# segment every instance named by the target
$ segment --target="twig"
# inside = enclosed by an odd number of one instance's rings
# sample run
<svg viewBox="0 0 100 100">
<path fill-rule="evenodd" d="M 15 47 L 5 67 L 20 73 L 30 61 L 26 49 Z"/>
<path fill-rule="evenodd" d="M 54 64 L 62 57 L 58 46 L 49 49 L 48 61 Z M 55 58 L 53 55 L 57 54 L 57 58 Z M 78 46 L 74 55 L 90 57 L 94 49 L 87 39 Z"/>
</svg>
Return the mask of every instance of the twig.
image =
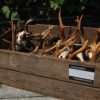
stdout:
<svg viewBox="0 0 100 100">
<path fill-rule="evenodd" d="M 1 39 L 4 41 L 10 44 L 11 44 L 11 42 L 5 39 Z"/>
<path fill-rule="evenodd" d="M 7 33 L 11 31 L 11 29 L 8 29 L 5 33 L 1 34 L 1 36 L 0 37 L 1 37 L 7 34 Z"/>
<path fill-rule="evenodd" d="M 13 20 L 12 21 L 12 51 L 15 51 L 15 24 Z"/>
</svg>

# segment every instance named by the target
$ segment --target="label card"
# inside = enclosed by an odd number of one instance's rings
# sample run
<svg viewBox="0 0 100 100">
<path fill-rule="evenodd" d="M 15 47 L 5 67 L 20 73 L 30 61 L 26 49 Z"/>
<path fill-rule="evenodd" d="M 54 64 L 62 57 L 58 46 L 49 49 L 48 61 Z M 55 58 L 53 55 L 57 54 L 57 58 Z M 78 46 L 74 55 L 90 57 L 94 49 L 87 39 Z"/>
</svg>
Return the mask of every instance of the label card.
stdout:
<svg viewBox="0 0 100 100">
<path fill-rule="evenodd" d="M 95 74 L 95 69 L 93 68 L 89 68 L 75 65 L 69 65 L 69 79 L 79 81 L 90 83 L 93 83 Z"/>
</svg>

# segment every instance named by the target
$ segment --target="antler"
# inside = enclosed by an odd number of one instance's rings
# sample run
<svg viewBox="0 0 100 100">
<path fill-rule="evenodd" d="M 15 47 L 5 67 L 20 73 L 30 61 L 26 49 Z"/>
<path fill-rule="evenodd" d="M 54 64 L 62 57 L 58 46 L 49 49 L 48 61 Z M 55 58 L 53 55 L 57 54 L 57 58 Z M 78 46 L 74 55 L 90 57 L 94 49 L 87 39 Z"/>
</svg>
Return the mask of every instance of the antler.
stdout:
<svg viewBox="0 0 100 100">
<path fill-rule="evenodd" d="M 82 47 L 68 56 L 69 61 L 70 60 L 79 53 L 85 50 L 88 44 L 88 40 L 87 40 Z"/>
<path fill-rule="evenodd" d="M 91 60 L 89 61 L 92 62 L 96 62 L 96 60 L 97 56 L 100 51 L 100 28 L 98 28 L 97 31 L 97 33 L 93 42 L 93 43 L 90 48 L 91 48 L 92 56 Z"/>
<path fill-rule="evenodd" d="M 63 31 L 64 26 L 62 22 L 61 13 L 61 9 L 60 7 L 58 15 L 59 23 L 59 30 L 62 34 L 64 30 Z"/>
<path fill-rule="evenodd" d="M 54 26 L 53 25 L 49 25 L 48 29 L 47 29 L 41 33 L 41 34 L 44 40 L 47 36 L 48 36 L 52 28 L 53 30 Z"/>
<path fill-rule="evenodd" d="M 24 27 L 24 31 L 28 32 L 28 24 L 34 20 L 31 18 L 25 23 Z"/>
<path fill-rule="evenodd" d="M 69 53 L 71 50 L 69 47 L 77 40 L 75 38 L 74 40 L 69 42 L 70 43 L 66 43 L 64 47 L 61 49 L 57 50 L 53 53 L 53 57 L 58 57 L 63 51 L 67 49 Z"/>
<path fill-rule="evenodd" d="M 77 29 L 79 32 L 82 44 L 84 44 L 86 40 L 82 30 L 81 24 L 83 16 L 82 14 L 80 18 L 78 17 L 77 16 L 77 20 L 75 20 L 77 23 Z"/>
<path fill-rule="evenodd" d="M 97 55 L 100 51 L 100 42 L 96 44 L 94 43 L 91 45 L 92 57 L 90 61 L 91 62 L 96 62 Z"/>
<path fill-rule="evenodd" d="M 64 39 L 66 38 L 64 31 L 65 26 L 63 24 L 61 16 L 61 8 L 59 8 L 58 18 L 59 20 L 59 29 L 61 38 Z M 67 27 L 67 26 L 66 25 L 66 27 Z"/>
<path fill-rule="evenodd" d="M 70 43 L 70 41 L 72 41 L 78 36 L 76 35 L 74 36 L 73 36 L 67 40 L 63 42 L 61 42 L 60 46 L 62 46 L 68 43 Z M 47 53 L 56 48 L 57 46 L 57 44 L 52 47 L 43 51 L 43 54 Z"/>
</svg>

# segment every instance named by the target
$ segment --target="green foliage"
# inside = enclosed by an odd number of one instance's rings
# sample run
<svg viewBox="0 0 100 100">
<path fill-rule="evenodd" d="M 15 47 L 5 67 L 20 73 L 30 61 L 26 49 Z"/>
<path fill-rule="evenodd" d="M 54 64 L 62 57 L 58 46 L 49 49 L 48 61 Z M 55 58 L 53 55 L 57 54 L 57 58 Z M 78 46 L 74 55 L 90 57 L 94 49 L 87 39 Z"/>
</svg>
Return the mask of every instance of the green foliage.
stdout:
<svg viewBox="0 0 100 100">
<path fill-rule="evenodd" d="M 78 12 L 80 13 L 81 11 L 85 9 L 85 7 L 88 3 L 89 0 L 4 0 L 1 9 L 6 18 L 10 20 L 20 20 L 20 16 L 21 12 L 19 15 L 19 10 L 20 12 L 23 8 L 27 8 L 26 9 L 30 7 L 32 8 L 32 6 L 34 11 L 34 6 L 36 9 L 37 7 L 36 11 L 37 10 L 35 13 L 36 15 L 33 16 L 35 16 L 44 17 L 48 19 L 50 19 L 50 17 L 52 14 L 52 13 L 56 12 L 55 10 L 60 7 L 62 7 L 63 12 L 69 15 L 71 15 Z M 2 3 L 1 0 L 0 3 Z M 35 6 L 33 5 L 36 4 Z M 33 11 L 33 15 L 34 13 Z"/>
<path fill-rule="evenodd" d="M 63 5 L 64 1 L 65 0 L 49 0 L 50 4 L 50 7 L 54 9 L 55 11 L 59 6 Z"/>
<path fill-rule="evenodd" d="M 18 12 L 16 11 L 15 11 L 11 13 L 11 20 L 20 20 L 20 17 Z"/>
<path fill-rule="evenodd" d="M 8 7 L 10 6 L 3 6 L 2 9 L 2 11 L 6 18 L 9 19 L 10 18 L 12 20 L 20 20 L 20 19 L 19 15 L 17 11 L 13 11 Z"/>
<path fill-rule="evenodd" d="M 25 8 L 29 7 L 29 5 L 32 0 L 5 0 L 2 2 L 1 0 L 0 3 L 4 4 L 3 5 L 1 8 L 2 13 L 3 13 L 8 20 L 20 20 L 19 10 L 20 10 L 24 7 Z"/>
<path fill-rule="evenodd" d="M 11 14 L 10 8 L 7 6 L 3 6 L 2 9 L 3 14 L 7 17 L 5 18 L 9 18 L 10 16 L 10 12 Z"/>
</svg>

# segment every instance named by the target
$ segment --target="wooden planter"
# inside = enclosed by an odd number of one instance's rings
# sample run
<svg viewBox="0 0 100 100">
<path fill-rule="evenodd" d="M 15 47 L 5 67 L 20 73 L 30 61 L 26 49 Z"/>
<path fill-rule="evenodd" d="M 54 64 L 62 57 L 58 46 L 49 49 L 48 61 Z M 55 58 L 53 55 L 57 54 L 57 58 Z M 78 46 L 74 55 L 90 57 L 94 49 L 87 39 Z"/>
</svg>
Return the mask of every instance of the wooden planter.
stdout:
<svg viewBox="0 0 100 100">
<path fill-rule="evenodd" d="M 43 94 L 50 96 L 67 100 L 99 100 L 100 98 L 100 60 L 96 63 L 82 62 L 70 60 L 62 59 L 58 59 L 51 57 L 35 55 L 30 53 L 24 53 L 12 51 L 4 50 L 0 50 L 0 58 L 1 56 L 0 63 L 0 82 L 1 82 L 8 85 L 19 88 Z M 89 41 L 90 43 L 93 39 L 94 35 L 93 33 L 96 33 L 96 28 L 84 28 L 85 34 Z M 49 26 L 45 25 L 32 25 L 34 26 L 29 26 L 29 31 L 32 32 L 41 32 Z M 55 28 L 52 30 L 52 34 L 56 32 L 57 32 L 57 28 Z M 73 30 L 75 27 L 70 28 Z"/>
</svg>

